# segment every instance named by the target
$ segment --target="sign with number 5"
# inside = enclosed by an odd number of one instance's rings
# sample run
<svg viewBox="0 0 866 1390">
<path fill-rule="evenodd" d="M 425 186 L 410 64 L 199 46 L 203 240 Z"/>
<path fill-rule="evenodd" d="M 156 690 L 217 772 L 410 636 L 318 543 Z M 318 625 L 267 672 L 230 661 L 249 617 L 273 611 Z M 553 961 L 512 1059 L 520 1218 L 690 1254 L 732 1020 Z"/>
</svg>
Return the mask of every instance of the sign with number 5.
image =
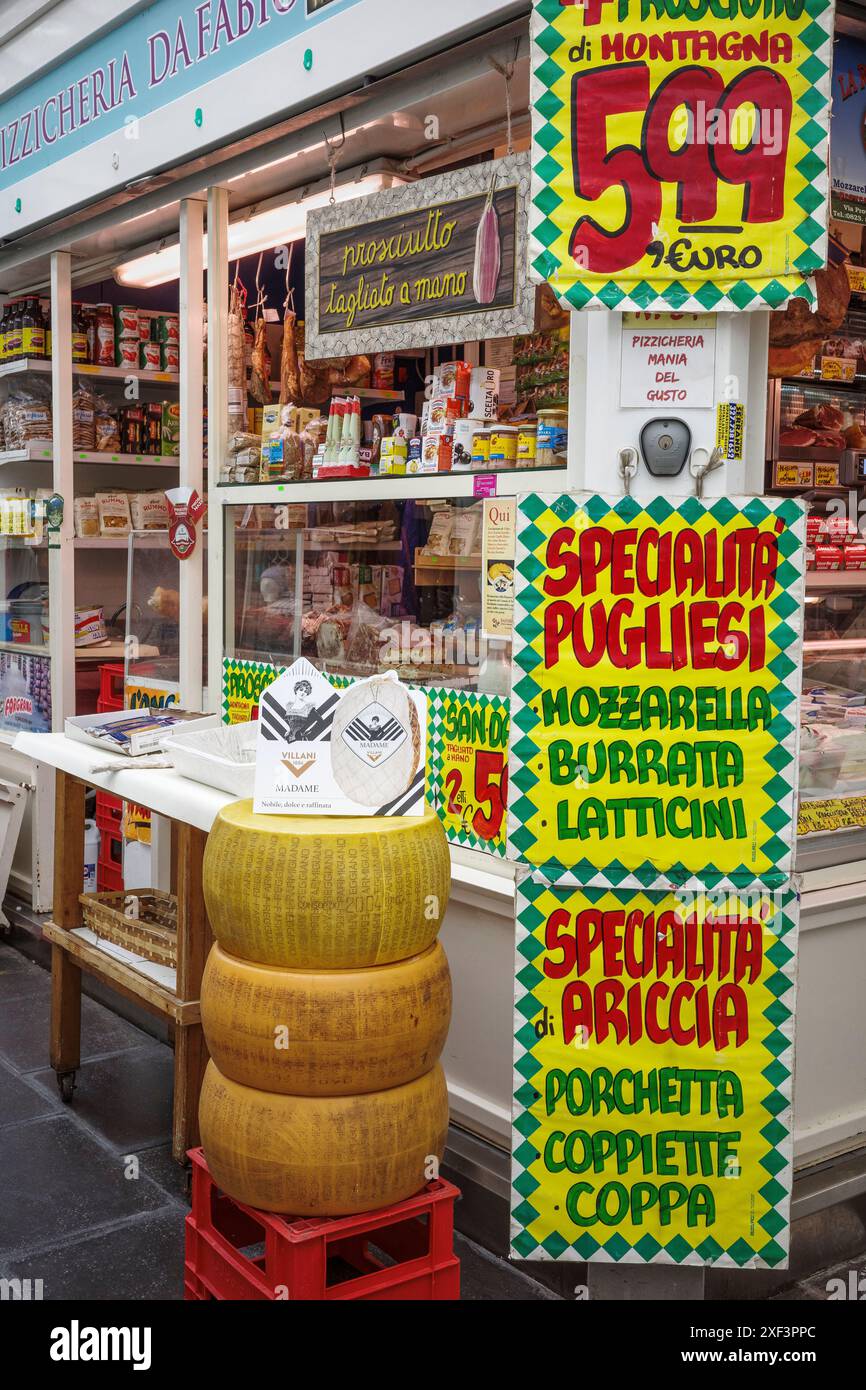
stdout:
<svg viewBox="0 0 866 1390">
<path fill-rule="evenodd" d="M 794 295 L 813 301 L 812 273 L 826 264 L 828 196 L 827 160 L 833 0 L 535 0 L 533 19 L 533 165 L 531 267 L 535 279 L 549 282 L 567 308 L 710 311 L 780 308 Z"/>
</svg>

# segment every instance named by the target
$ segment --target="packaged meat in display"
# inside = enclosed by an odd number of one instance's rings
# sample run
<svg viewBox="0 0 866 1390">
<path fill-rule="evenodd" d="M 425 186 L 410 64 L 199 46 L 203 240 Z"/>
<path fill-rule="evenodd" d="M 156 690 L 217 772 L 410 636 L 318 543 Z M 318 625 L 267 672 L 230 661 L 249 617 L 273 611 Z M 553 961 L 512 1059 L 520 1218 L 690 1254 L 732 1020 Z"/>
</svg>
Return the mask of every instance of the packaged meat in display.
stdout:
<svg viewBox="0 0 866 1390">
<path fill-rule="evenodd" d="M 266 320 L 262 317 L 258 317 L 255 322 L 249 391 L 253 398 L 264 405 L 269 404 L 272 400 L 270 381 L 271 360 L 266 341 Z"/>
<path fill-rule="evenodd" d="M 797 425 L 781 430 L 779 437 L 779 445 L 782 450 L 790 448 L 804 448 L 814 446 L 817 436 L 816 430 L 803 426 Z"/>
<path fill-rule="evenodd" d="M 841 543 L 858 538 L 858 532 L 856 523 L 852 518 L 836 516 L 829 516 L 825 519 L 823 529 L 824 535 L 829 542 L 836 543 Z"/>
<path fill-rule="evenodd" d="M 808 545 L 812 545 L 818 541 L 825 535 L 826 517 L 821 515 L 811 514 L 807 517 L 806 526 L 806 540 Z"/>
<path fill-rule="evenodd" d="M 866 570 L 866 542 L 860 540 L 847 545 L 844 550 L 844 566 L 846 570 L 859 571 Z"/>
<path fill-rule="evenodd" d="M 247 406 L 243 291 L 236 280 L 231 289 L 228 322 L 228 383 L 227 392 L 230 435 L 245 430 L 247 421 Z"/>
</svg>

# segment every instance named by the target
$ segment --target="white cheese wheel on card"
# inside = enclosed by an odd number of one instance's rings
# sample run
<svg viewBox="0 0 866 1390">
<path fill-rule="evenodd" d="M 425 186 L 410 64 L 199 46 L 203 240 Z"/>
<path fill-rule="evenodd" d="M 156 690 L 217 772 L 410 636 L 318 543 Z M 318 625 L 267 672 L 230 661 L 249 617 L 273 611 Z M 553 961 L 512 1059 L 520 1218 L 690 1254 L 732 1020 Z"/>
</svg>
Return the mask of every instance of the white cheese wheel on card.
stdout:
<svg viewBox="0 0 866 1390">
<path fill-rule="evenodd" d="M 298 1216 L 338 1216 L 370 1211 L 401 1201 L 420 1191 L 433 1174 L 434 1161 L 443 1159 L 448 1125 L 448 1094 L 441 1065 L 409 1084 L 356 1096 L 314 1097 L 279 1095 L 244 1086 L 223 1076 L 212 1060 L 207 1067 L 201 1093 L 199 1113 L 202 1148 L 215 1183 L 226 1194 L 257 1209 Z"/>
<path fill-rule="evenodd" d="M 406 1084 L 430 1070 L 438 1060 L 448 1032 L 451 1009 L 451 980 L 444 948 L 438 943 L 422 954 L 395 964 L 362 970 L 300 971 L 257 965 L 237 959 L 216 945 L 211 949 L 201 985 L 201 1018 L 210 1054 L 222 1074 L 233 1081 L 269 1092 L 310 1096 L 360 1094 Z"/>
<path fill-rule="evenodd" d="M 451 869 L 447 837 L 434 811 L 418 817 L 321 817 L 256 815 L 249 800 L 226 805 L 216 817 L 207 842 L 203 875 L 204 894 L 213 933 L 224 950 L 246 961 L 295 969 L 358 969 L 407 959 L 429 949 L 437 937 L 448 903 Z"/>
<path fill-rule="evenodd" d="M 331 762 L 334 779 L 344 795 L 364 806 L 377 808 L 389 806 L 410 789 L 423 762 L 419 722 L 415 704 L 409 692 L 396 680 L 382 678 L 365 681 L 343 693 L 333 721 L 331 733 Z"/>
</svg>

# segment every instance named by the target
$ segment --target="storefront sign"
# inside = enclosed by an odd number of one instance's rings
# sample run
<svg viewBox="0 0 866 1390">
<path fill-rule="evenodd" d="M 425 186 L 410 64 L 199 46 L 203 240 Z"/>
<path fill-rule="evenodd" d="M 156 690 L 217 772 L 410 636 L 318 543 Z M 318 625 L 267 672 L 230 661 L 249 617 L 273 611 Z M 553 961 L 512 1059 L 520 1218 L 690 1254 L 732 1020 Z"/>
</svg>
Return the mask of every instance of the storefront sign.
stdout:
<svg viewBox="0 0 866 1390">
<path fill-rule="evenodd" d="M 792 498 L 655 499 L 643 505 L 632 497 L 529 494 L 519 498 L 508 854 L 556 881 L 570 875 L 576 882 L 657 887 L 760 881 L 775 888 L 792 873 L 803 602 L 804 506 Z"/>
<path fill-rule="evenodd" d="M 311 4 L 309 0 L 257 0 L 246 4 L 231 0 L 154 0 L 143 10 L 69 58 L 0 105 L 0 189 L 42 170 L 112 131 L 122 130 L 127 140 L 139 139 L 140 131 L 129 132 L 129 121 L 139 124 L 147 114 L 304 32 L 336 12 L 358 5 L 361 0 L 332 0 L 331 8 Z"/>
<path fill-rule="evenodd" d="M 414 816 L 423 814 L 426 788 L 427 697 L 401 684 L 393 672 L 359 681 L 340 693 L 309 661 L 302 659 L 292 664 L 264 691 L 260 703 L 256 755 L 254 808 L 257 814 L 384 816 Z"/>
<path fill-rule="evenodd" d="M 516 502 L 515 498 L 485 499 L 482 540 L 482 632 L 486 637 L 510 640 L 513 629 Z"/>
<path fill-rule="evenodd" d="M 791 463 L 787 462 L 776 462 L 773 469 L 773 485 L 777 488 L 811 488 L 814 484 L 814 465 L 810 462 Z"/>
<path fill-rule="evenodd" d="M 712 311 L 778 308 L 794 294 L 813 302 L 807 277 L 827 262 L 827 149 L 833 6 L 806 6 L 799 1 L 731 8 L 664 0 L 650 6 L 641 0 L 591 0 L 578 4 L 535 0 L 532 27 L 533 190 L 531 228 L 533 274 L 550 284 L 568 307 Z"/>
<path fill-rule="evenodd" d="M 823 800 L 801 800 L 798 812 L 798 835 L 802 836 L 812 834 L 866 826 L 866 797 L 845 797 Z"/>
<path fill-rule="evenodd" d="M 626 313 L 622 318 L 621 405 L 625 407 L 650 407 L 663 404 L 687 408 L 710 408 L 714 401 L 715 343 L 715 315 L 653 313 L 639 314 Z"/>
<path fill-rule="evenodd" d="M 788 1262 L 792 1165 L 793 1016 L 797 957 L 798 901 L 793 891 L 671 894 L 616 889 L 562 889 L 536 883 L 525 874 L 517 889 L 512 1250 L 515 1258 L 630 1263 L 702 1264 L 740 1268 L 785 1268 Z"/>
<path fill-rule="evenodd" d="M 311 212 L 307 220 L 306 269 L 306 355 L 308 359 L 384 351 L 530 332 L 534 324 L 535 294 L 526 271 L 530 169 L 528 155 L 517 155 Z"/>
<path fill-rule="evenodd" d="M 863 142 L 863 131 L 866 118 L 866 42 L 851 35 L 840 32 L 834 45 L 832 95 L 833 137 L 831 151 L 831 167 L 832 189 L 831 212 L 834 218 L 860 224 L 866 223 L 866 153 Z"/>
<path fill-rule="evenodd" d="M 430 739 L 429 770 L 434 805 L 451 842 L 504 857 L 506 850 L 506 816 L 508 781 L 508 747 L 510 722 L 508 701 L 469 692 L 434 689 L 429 691 L 429 717 Z"/>
</svg>

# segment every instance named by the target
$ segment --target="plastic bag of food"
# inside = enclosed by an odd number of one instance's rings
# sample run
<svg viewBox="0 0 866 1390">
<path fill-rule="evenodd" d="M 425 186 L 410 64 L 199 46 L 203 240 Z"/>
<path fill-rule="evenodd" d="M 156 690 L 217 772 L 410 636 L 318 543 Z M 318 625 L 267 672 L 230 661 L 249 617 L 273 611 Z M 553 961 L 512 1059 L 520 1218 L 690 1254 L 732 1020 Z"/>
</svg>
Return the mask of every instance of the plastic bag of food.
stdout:
<svg viewBox="0 0 866 1390">
<path fill-rule="evenodd" d="M 80 381 L 73 395 L 72 407 L 73 437 L 73 449 L 83 451 L 94 452 L 96 447 L 96 399 L 91 388 Z"/>
<path fill-rule="evenodd" d="M 6 448 L 10 450 L 23 448 L 31 441 L 51 441 L 53 425 L 50 383 L 36 380 L 26 386 L 18 384 L 13 388 L 2 408 L 2 419 Z"/>
</svg>

